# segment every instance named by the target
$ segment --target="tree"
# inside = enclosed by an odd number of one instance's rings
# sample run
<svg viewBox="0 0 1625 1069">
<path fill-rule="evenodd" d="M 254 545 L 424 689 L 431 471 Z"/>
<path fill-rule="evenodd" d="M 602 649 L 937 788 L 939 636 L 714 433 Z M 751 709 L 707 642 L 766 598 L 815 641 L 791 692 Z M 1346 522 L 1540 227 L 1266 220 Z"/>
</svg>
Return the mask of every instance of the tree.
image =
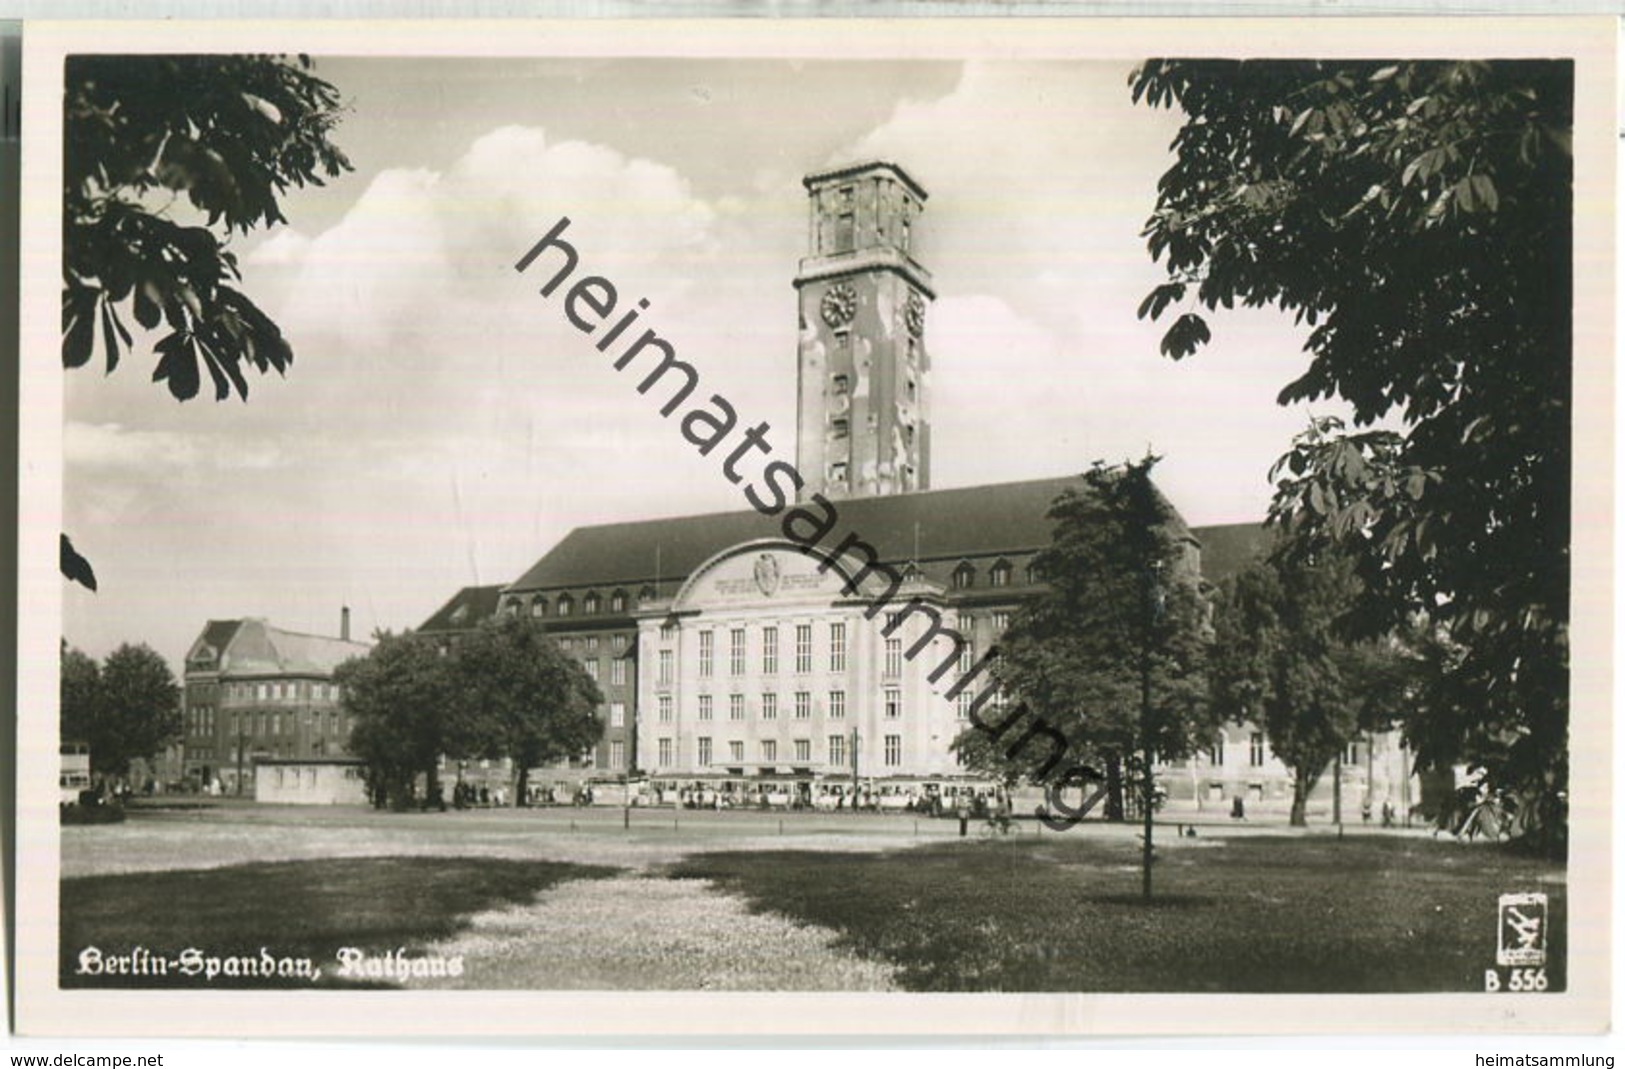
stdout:
<svg viewBox="0 0 1625 1069">
<path fill-rule="evenodd" d="M 105 695 L 102 684 L 100 667 L 95 660 L 63 640 L 61 644 L 60 677 L 60 738 L 62 742 L 77 742 L 89 744 L 104 716 Z"/>
<path fill-rule="evenodd" d="M 1206 704 L 1205 610 L 1188 530 L 1150 480 L 1154 456 L 1140 462 L 1109 468 L 1098 462 L 1083 477 L 1084 489 L 1064 491 L 1049 511 L 1053 541 L 1033 559 L 1046 588 L 1019 608 L 998 644 L 995 677 L 1034 714 L 1067 737 L 1068 749 L 1104 772 L 1107 783 L 1106 817 L 1124 819 L 1124 776 L 1138 774 L 1142 786 L 1151 787 L 1148 752 L 1167 758 L 1183 756 L 1206 742 L 1213 726 Z M 1032 772 L 1030 758 L 999 743 L 1002 733 L 971 728 L 954 743 L 970 768 L 1011 779 Z"/>
<path fill-rule="evenodd" d="M 459 691 L 476 745 L 483 756 L 511 758 L 517 771 L 513 797 L 523 806 L 528 795 L 528 773 L 532 767 L 578 756 L 600 740 L 604 726 L 596 711 L 604 697 L 581 665 L 561 651 L 556 640 L 530 618 L 505 614 L 489 619 L 463 638 L 453 658 Z"/>
<path fill-rule="evenodd" d="M 1142 318 L 1178 309 L 1161 347 L 1174 360 L 1190 355 L 1211 336 L 1201 308 L 1276 305 L 1309 326 L 1307 369 L 1280 392 L 1282 403 L 1338 396 L 1353 408 L 1357 432 L 1330 418 L 1316 421 L 1278 465 L 1271 520 L 1291 535 L 1287 552 L 1308 560 L 1334 546 L 1350 554 L 1363 585 L 1356 617 L 1367 635 L 1383 634 L 1421 613 L 1438 623 L 1462 652 L 1451 682 L 1470 710 L 1453 751 L 1434 749 L 1435 762 L 1468 759 L 1467 732 L 1500 739 L 1496 752 L 1476 749 L 1489 785 L 1530 794 L 1553 828 L 1563 824 L 1567 770 L 1572 341 L 1572 63 L 1551 61 L 1393 63 L 1153 60 L 1131 76 L 1134 99 L 1183 109 L 1187 115 L 1145 231 L 1150 252 L 1170 273 L 1139 307 Z"/>
<path fill-rule="evenodd" d="M 1291 825 L 1306 825 L 1306 801 L 1323 773 L 1353 737 L 1389 726 L 1405 698 L 1407 660 L 1389 641 L 1350 641 L 1340 629 L 1360 590 L 1351 563 L 1340 557 L 1311 563 L 1275 558 L 1258 561 L 1228 580 L 1215 608 L 1212 682 L 1214 707 L 1228 719 L 1261 725 L 1274 753 L 1293 775 Z"/>
<path fill-rule="evenodd" d="M 345 662 L 333 673 L 347 711 L 354 719 L 348 749 L 367 763 L 368 778 L 377 804 L 405 808 L 413 801 L 416 775 L 425 774 L 432 798 L 439 759 L 442 754 L 459 752 L 466 743 L 466 725 L 460 718 L 461 707 L 455 678 L 446 658 L 432 641 L 410 633 L 396 635 L 385 632 L 366 656 Z"/>
<path fill-rule="evenodd" d="M 89 744 L 92 771 L 101 776 L 125 776 L 133 759 L 152 760 L 156 753 L 182 733 L 181 692 L 165 660 L 148 646 L 122 644 L 98 665 L 89 656 L 64 644 L 60 668 L 61 704 L 61 739 Z"/>
<path fill-rule="evenodd" d="M 65 61 L 62 358 L 67 368 L 86 366 L 99 348 L 108 374 L 135 345 L 129 320 L 152 334 L 157 363 L 153 376 L 180 402 L 196 396 L 206 368 L 218 400 L 249 395 L 245 370 L 286 372 L 294 353 L 278 327 L 241 289 L 236 255 L 226 247 L 232 234 L 286 221 L 277 201 L 293 187 L 320 184 L 352 167 L 328 137 L 341 113 L 336 89 L 310 73 L 311 60 L 259 55 L 74 55 Z M 63 574 L 95 590 L 91 569 L 63 536 Z M 171 217 L 173 199 L 184 192 L 197 218 L 183 222 Z M 166 189 L 171 202 L 156 203 Z"/>
</svg>

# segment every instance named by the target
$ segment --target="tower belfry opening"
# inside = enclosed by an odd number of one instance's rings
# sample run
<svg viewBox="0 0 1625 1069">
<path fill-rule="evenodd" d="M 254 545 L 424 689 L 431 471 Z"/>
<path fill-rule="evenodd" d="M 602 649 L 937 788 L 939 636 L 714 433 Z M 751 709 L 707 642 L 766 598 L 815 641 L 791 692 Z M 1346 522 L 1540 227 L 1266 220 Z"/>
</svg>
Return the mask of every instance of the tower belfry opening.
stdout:
<svg viewBox="0 0 1625 1069">
<path fill-rule="evenodd" d="M 797 469 L 804 478 L 803 498 L 818 492 L 831 499 L 878 496 L 929 488 L 928 359 L 925 346 L 925 313 L 934 296 L 930 273 L 911 256 L 914 226 L 927 198 L 925 190 L 899 166 L 886 162 L 867 162 L 815 172 L 802 180 L 809 196 L 809 255 L 802 260 L 794 282 L 799 300 Z"/>
</svg>

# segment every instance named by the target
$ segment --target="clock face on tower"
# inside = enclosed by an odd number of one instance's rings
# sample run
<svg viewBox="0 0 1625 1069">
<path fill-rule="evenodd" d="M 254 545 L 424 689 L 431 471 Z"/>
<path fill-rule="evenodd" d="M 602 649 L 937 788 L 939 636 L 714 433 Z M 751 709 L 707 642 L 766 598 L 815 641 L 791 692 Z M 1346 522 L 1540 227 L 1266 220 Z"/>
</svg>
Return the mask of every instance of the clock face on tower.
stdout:
<svg viewBox="0 0 1625 1069">
<path fill-rule="evenodd" d="M 830 288 L 823 296 L 820 307 L 822 317 L 831 328 L 839 328 L 849 323 L 854 316 L 856 304 L 856 293 L 852 286 L 842 283 Z"/>
<path fill-rule="evenodd" d="M 905 311 L 905 322 L 910 333 L 918 338 L 923 332 L 925 305 L 918 292 L 911 292 L 908 298 Z"/>
</svg>

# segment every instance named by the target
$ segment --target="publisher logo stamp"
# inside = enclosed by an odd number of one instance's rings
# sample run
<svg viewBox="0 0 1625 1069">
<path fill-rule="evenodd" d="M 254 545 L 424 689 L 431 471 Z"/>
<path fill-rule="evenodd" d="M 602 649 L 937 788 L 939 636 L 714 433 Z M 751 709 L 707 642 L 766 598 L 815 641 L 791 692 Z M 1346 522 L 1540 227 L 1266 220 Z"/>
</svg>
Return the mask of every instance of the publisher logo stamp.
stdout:
<svg viewBox="0 0 1625 1069">
<path fill-rule="evenodd" d="M 1546 965 L 1548 905 L 1546 893 L 1530 893 L 1502 894 L 1498 901 L 1498 929 L 1497 964 L 1503 966 L 1539 967 Z"/>
</svg>

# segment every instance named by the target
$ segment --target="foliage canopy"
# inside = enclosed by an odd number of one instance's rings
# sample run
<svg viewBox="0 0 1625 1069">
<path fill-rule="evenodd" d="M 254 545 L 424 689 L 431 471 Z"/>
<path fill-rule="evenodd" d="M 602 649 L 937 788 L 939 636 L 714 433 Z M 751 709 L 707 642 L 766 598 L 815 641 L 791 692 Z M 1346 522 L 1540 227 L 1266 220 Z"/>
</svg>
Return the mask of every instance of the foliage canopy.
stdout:
<svg viewBox="0 0 1625 1069">
<path fill-rule="evenodd" d="M 382 634 L 367 655 L 347 661 L 335 671 L 334 679 L 341 686 L 342 703 L 353 718 L 349 751 L 366 762 L 374 795 L 400 807 L 412 798 L 414 778 L 421 772 L 433 779 L 440 755 L 464 748 L 468 734 L 453 679 L 436 644 L 416 634 Z"/>
<path fill-rule="evenodd" d="M 1282 403 L 1336 397 L 1352 405 L 1357 431 L 1334 419 L 1316 420 L 1277 465 L 1271 519 L 1290 534 L 1286 552 L 1309 559 L 1334 544 L 1349 553 L 1363 586 L 1353 618 L 1372 636 L 1422 615 L 1442 625 L 1461 653 L 1451 666 L 1452 685 L 1473 711 L 1461 728 L 1479 737 L 1472 751 L 1494 787 L 1534 792 L 1560 808 L 1567 767 L 1572 348 L 1573 68 L 1567 61 L 1443 62 L 1152 61 L 1130 78 L 1134 99 L 1186 112 L 1144 236 L 1170 277 L 1140 305 L 1141 317 L 1177 313 L 1162 342 L 1165 355 L 1184 359 L 1210 338 L 1201 309 L 1275 305 L 1308 326 L 1308 366 L 1279 396 Z M 1459 745 L 1435 761 L 1464 760 L 1469 748 Z"/>
<path fill-rule="evenodd" d="M 122 644 L 100 663 L 63 642 L 60 669 L 60 740 L 88 743 L 93 771 L 102 775 L 124 776 L 135 759 L 151 760 L 159 750 L 179 736 L 182 730 L 181 692 L 170 669 L 162 657 L 146 645 Z"/>
<path fill-rule="evenodd" d="M 373 781 L 398 806 L 412 800 L 415 777 L 424 773 L 433 795 L 439 758 L 510 758 L 517 769 L 516 798 L 523 802 L 529 768 L 581 755 L 599 741 L 604 727 L 596 712 L 603 695 L 580 664 L 560 651 L 556 640 L 529 617 L 503 616 L 486 621 L 444 647 L 436 638 L 412 633 L 382 636 L 368 655 L 342 665 L 335 677 L 342 685 L 345 704 L 356 719 L 350 742 L 351 751 L 367 762 Z"/>
<path fill-rule="evenodd" d="M 1108 815 L 1121 816 L 1121 768 L 1147 747 L 1166 758 L 1183 755 L 1206 743 L 1212 727 L 1206 700 L 1205 605 L 1192 559 L 1189 532 L 1149 478 L 1156 457 L 1112 468 L 1098 462 L 1083 477 L 1083 488 L 1064 492 L 1051 507 L 1052 541 L 1032 561 L 1046 587 L 1019 608 L 997 646 L 996 678 L 1026 708 L 1067 738 L 1069 755 L 1106 771 L 1113 796 L 1108 801 Z M 971 727 L 954 744 L 970 766 L 1008 778 L 1032 774 L 1032 757 L 1021 750 L 1013 754 L 989 731 Z M 1148 706 L 1141 691 L 1147 669 L 1151 683 Z"/>
<path fill-rule="evenodd" d="M 99 346 L 109 374 L 135 343 L 126 318 L 157 334 L 155 381 L 162 381 L 178 401 L 196 396 L 206 368 L 218 399 L 249 394 L 245 369 L 285 372 L 294 354 L 276 324 L 240 289 L 237 258 L 226 246 L 231 234 L 286 221 L 277 201 L 293 187 L 317 184 L 352 167 L 328 136 L 341 114 L 337 90 L 310 72 L 310 60 L 258 55 L 75 55 L 66 61 L 63 277 L 63 361 L 70 368 L 86 365 Z M 184 194 L 203 225 L 188 225 L 170 218 L 173 197 Z M 172 203 L 154 203 L 167 189 Z"/>
<path fill-rule="evenodd" d="M 1263 729 L 1273 753 L 1293 773 L 1292 825 L 1306 824 L 1306 800 L 1325 770 L 1347 743 L 1359 734 L 1386 728 L 1402 713 L 1409 694 L 1409 657 L 1388 640 L 1350 641 L 1342 631 L 1342 622 L 1359 592 L 1359 583 L 1345 557 L 1314 562 L 1274 559 L 1258 561 L 1228 580 L 1215 606 L 1212 683 L 1215 708 L 1230 720 L 1255 722 Z"/>
</svg>

